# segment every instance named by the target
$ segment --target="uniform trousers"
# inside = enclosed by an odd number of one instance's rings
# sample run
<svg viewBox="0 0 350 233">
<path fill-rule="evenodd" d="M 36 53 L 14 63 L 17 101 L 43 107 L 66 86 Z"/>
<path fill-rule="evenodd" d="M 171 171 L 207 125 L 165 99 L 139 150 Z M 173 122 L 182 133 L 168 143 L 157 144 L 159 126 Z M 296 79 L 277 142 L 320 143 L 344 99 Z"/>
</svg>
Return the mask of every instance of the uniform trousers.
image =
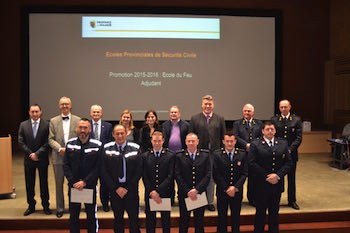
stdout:
<svg viewBox="0 0 350 233">
<path fill-rule="evenodd" d="M 111 203 L 112 209 L 114 213 L 114 232 L 117 233 L 124 233 L 124 211 L 126 210 L 129 220 L 129 229 L 130 233 L 140 233 L 139 218 L 138 219 L 139 205 L 139 200 L 138 191 L 128 191 L 128 193 L 122 198 L 116 193 L 111 193 Z"/>
<path fill-rule="evenodd" d="M 180 219 L 179 233 L 188 233 L 188 229 L 189 225 L 191 211 L 187 211 L 187 210 L 184 198 L 179 196 Z M 194 210 L 193 211 L 194 215 L 195 233 L 204 233 L 204 222 L 203 224 L 204 219 L 204 215 L 205 207 L 201 207 Z"/>
<path fill-rule="evenodd" d="M 254 226 L 254 233 L 264 233 L 264 228 L 266 221 L 266 210 L 268 210 L 268 217 L 269 233 L 279 233 L 279 218 L 278 216 L 280 203 L 281 193 L 280 189 L 272 185 L 268 185 L 271 186 L 267 188 L 262 192 L 256 192 L 255 198 L 256 204 L 256 210 Z"/>
<path fill-rule="evenodd" d="M 288 184 L 288 203 L 291 203 L 296 202 L 296 185 L 295 181 L 296 175 L 296 171 L 297 161 L 293 161 L 293 165 L 292 165 L 290 170 L 287 174 Z"/>
<path fill-rule="evenodd" d="M 96 215 L 97 208 L 96 201 L 96 187 L 93 193 L 93 203 L 91 204 L 84 204 L 85 206 L 85 210 L 87 217 L 87 229 L 88 233 L 94 233 L 98 232 L 98 221 Z M 80 227 L 79 218 L 81 207 L 81 203 L 73 203 L 69 200 L 69 207 L 70 217 L 69 221 L 70 225 L 70 232 L 73 233 L 79 233 L 80 231 Z M 69 198 L 70 200 L 70 187 L 69 189 Z"/>
<path fill-rule="evenodd" d="M 239 233 L 240 225 L 240 215 L 242 199 L 242 194 L 239 195 L 237 192 L 236 194 L 233 198 L 228 196 L 226 193 L 221 193 L 217 195 L 217 202 L 218 216 L 217 233 L 227 233 L 227 224 L 228 226 L 227 219 L 228 221 L 227 215 L 228 207 L 230 207 L 231 217 L 231 232 L 234 233 Z"/>
<path fill-rule="evenodd" d="M 146 217 L 146 232 L 149 233 L 155 233 L 156 223 L 156 211 L 150 211 L 149 202 L 149 198 L 147 197 L 145 197 Z M 161 221 L 162 225 L 163 233 L 170 233 L 170 211 L 161 211 Z"/>
</svg>

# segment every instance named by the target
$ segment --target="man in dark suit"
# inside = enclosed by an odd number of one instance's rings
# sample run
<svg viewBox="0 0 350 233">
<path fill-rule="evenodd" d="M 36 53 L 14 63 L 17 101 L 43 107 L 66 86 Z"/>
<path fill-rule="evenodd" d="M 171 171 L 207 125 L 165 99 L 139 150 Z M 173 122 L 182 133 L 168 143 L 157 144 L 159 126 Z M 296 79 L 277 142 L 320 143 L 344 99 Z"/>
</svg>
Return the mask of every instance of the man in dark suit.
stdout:
<svg viewBox="0 0 350 233">
<path fill-rule="evenodd" d="M 90 132 L 90 137 L 100 141 L 103 145 L 109 142 L 113 141 L 112 133 L 113 129 L 112 125 L 108 122 L 102 120 L 102 107 L 99 105 L 92 105 L 90 110 L 90 114 L 92 119 L 90 123 L 92 127 L 91 134 Z M 110 194 L 108 188 L 103 180 L 100 179 L 100 198 L 103 208 L 104 211 L 107 212 L 110 210 L 109 205 L 110 198 Z"/>
<path fill-rule="evenodd" d="M 152 149 L 142 155 L 144 167 L 143 172 L 143 182 L 145 187 L 146 225 L 146 229 L 147 233 L 155 233 L 156 221 L 156 211 L 150 211 L 149 198 L 153 199 L 157 203 L 161 203 L 163 198 L 170 198 L 173 192 L 174 167 L 174 163 L 175 157 L 174 153 L 166 148 L 163 148 L 164 141 L 163 134 L 157 131 L 152 134 L 151 144 L 152 142 Z M 161 211 L 161 220 L 163 229 L 163 233 L 170 233 L 170 211 Z"/>
<path fill-rule="evenodd" d="M 18 134 L 18 142 L 20 149 L 24 152 L 24 156 L 25 178 L 28 209 L 24 212 L 24 216 L 30 215 L 31 213 L 35 212 L 35 206 L 36 202 L 34 198 L 35 192 L 36 169 L 38 169 L 40 182 L 40 194 L 44 211 L 47 215 L 51 214 L 51 211 L 49 207 L 48 175 L 48 169 L 49 161 L 48 157 L 49 151 L 48 139 L 49 131 L 49 123 L 41 118 L 42 113 L 41 108 L 37 103 L 30 106 L 29 113 L 30 119 L 21 122 Z"/>
<path fill-rule="evenodd" d="M 128 214 L 130 233 L 140 233 L 139 218 L 138 219 L 139 207 L 139 201 L 138 188 L 139 180 L 143 173 L 143 164 L 142 157 L 140 153 L 140 147 L 138 144 L 126 141 L 126 128 L 122 125 L 116 125 L 113 130 L 113 136 L 115 141 L 105 144 L 102 157 L 102 163 L 101 172 L 102 178 L 106 183 L 110 190 L 111 196 L 111 204 L 114 215 L 114 231 L 118 233 L 124 232 L 124 211 L 126 210 Z"/>
<path fill-rule="evenodd" d="M 235 232 L 239 233 L 240 227 L 240 214 L 243 195 L 243 185 L 248 174 L 248 162 L 245 150 L 235 148 L 236 144 L 236 138 L 232 132 L 227 132 L 224 137 L 223 143 L 225 147 L 214 152 L 213 177 L 217 185 L 216 193 L 217 197 L 218 218 L 217 229 L 217 233 L 227 233 L 227 216 L 228 206 L 230 206 L 231 214 L 231 233 Z"/>
<path fill-rule="evenodd" d="M 298 158 L 298 149 L 302 141 L 302 125 L 301 118 L 295 115 L 290 113 L 291 107 L 291 103 L 287 100 L 281 100 L 279 104 L 279 108 L 281 113 L 271 118 L 271 121 L 275 123 L 276 129 L 276 137 L 282 138 L 288 141 L 288 148 L 292 158 L 293 164 L 287 176 L 288 180 L 288 205 L 294 209 L 299 210 L 300 208 L 296 201 L 296 183 L 295 179 L 296 175 L 296 169 Z"/>
<path fill-rule="evenodd" d="M 101 158 L 102 144 L 101 142 L 95 139 L 91 139 L 89 135 L 91 131 L 90 121 L 83 117 L 79 122 L 76 130 L 78 136 L 67 141 L 64 159 L 64 173 L 68 181 L 69 208 L 70 216 L 69 222 L 70 228 L 70 232 L 75 233 L 79 233 L 80 231 L 79 217 L 81 208 L 81 203 L 72 202 L 71 200 L 72 190 L 75 189 L 81 191 L 84 189 L 92 189 L 92 203 L 85 203 L 85 210 L 87 217 L 87 231 L 90 233 L 94 233 L 98 232 L 98 224 L 96 216 L 96 188 Z"/>
<path fill-rule="evenodd" d="M 254 106 L 248 103 L 244 105 L 243 110 L 243 118 L 235 121 L 233 124 L 233 132 L 237 140 L 236 147 L 246 150 L 248 154 L 249 150 L 251 141 L 258 138 L 261 138 L 262 134 L 262 122 L 259 120 L 254 118 Z M 255 204 L 253 192 L 254 185 L 253 180 L 251 173 L 248 173 L 247 197 L 250 205 L 254 206 Z"/>
<path fill-rule="evenodd" d="M 185 202 L 185 198 L 189 197 L 192 200 L 196 200 L 198 194 L 205 192 L 209 183 L 211 175 L 211 167 L 209 155 L 209 151 L 205 149 L 198 150 L 199 141 L 197 135 L 193 133 L 189 133 L 186 137 L 186 143 L 187 149 L 176 153 L 175 164 L 175 176 L 178 188 L 179 203 L 180 211 L 180 220 L 179 233 L 187 233 L 191 211 L 188 211 Z M 195 233 L 204 233 L 204 206 L 193 210 L 194 214 Z"/>
<path fill-rule="evenodd" d="M 292 163 L 288 148 L 287 140 L 275 138 L 276 131 L 275 126 L 272 122 L 268 121 L 264 123 L 262 132 L 263 134 L 263 138 L 254 140 L 251 144 L 249 153 L 248 155 L 250 170 L 253 173 L 255 185 L 254 191 L 256 204 L 256 211 L 254 227 L 254 233 L 263 233 L 266 220 L 266 210 L 268 210 L 268 215 L 269 233 L 275 233 L 279 232 L 279 222 L 278 217 L 280 200 L 283 189 L 283 182 L 284 176 L 289 172 Z"/>
<path fill-rule="evenodd" d="M 172 106 L 170 109 L 170 120 L 166 121 L 162 124 L 162 128 L 164 137 L 164 147 L 169 149 L 175 152 L 180 150 L 182 149 L 186 149 L 185 139 L 189 129 L 189 123 L 185 121 L 180 118 L 181 114 L 179 109 L 178 106 Z M 174 181 L 173 184 L 173 189 L 172 187 L 173 193 L 171 199 L 173 204 L 174 202 L 175 192 L 174 185 Z"/>
<path fill-rule="evenodd" d="M 214 104 L 213 96 L 207 95 L 202 98 L 202 112 L 196 115 L 192 116 L 190 123 L 190 127 L 189 132 L 192 132 L 198 135 L 199 141 L 198 147 L 201 149 L 208 149 L 212 152 L 216 150 L 221 148 L 221 144 L 226 130 L 224 118 L 214 113 L 213 114 Z M 215 211 L 215 208 L 213 204 L 214 198 L 214 182 L 212 178 L 211 179 L 207 189 L 208 205 L 208 210 Z M 211 162 L 212 164 L 212 157 Z"/>
</svg>

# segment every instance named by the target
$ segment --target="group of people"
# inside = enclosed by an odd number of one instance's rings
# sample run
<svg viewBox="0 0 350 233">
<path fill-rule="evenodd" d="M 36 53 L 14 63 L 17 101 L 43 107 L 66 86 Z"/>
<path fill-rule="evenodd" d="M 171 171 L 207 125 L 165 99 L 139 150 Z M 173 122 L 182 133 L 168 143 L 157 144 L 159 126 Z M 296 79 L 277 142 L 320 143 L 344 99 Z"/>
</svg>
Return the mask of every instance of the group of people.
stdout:
<svg viewBox="0 0 350 233">
<path fill-rule="evenodd" d="M 25 155 L 25 176 L 28 207 L 24 214 L 26 216 L 34 212 L 36 202 L 34 198 L 35 174 L 38 168 L 40 181 L 40 193 L 44 214 L 51 214 L 47 180 L 48 156 L 51 151 L 56 187 L 56 215 L 59 219 L 64 213 L 64 200 L 63 185 L 65 176 L 69 187 L 68 194 L 69 198 L 70 228 L 71 232 L 80 232 L 79 217 L 81 204 L 70 201 L 72 190 L 94 189 L 92 204 L 85 203 L 88 232 L 98 232 L 98 223 L 96 217 L 96 185 L 100 178 L 100 197 L 104 212 L 110 211 L 109 202 L 114 214 L 114 232 L 124 232 L 123 211 L 128 213 L 130 233 L 139 232 L 139 196 L 138 187 L 141 177 L 145 186 L 146 228 L 148 233 L 155 233 L 156 212 L 150 210 L 150 200 L 160 204 L 163 198 L 174 198 L 174 180 L 177 184 L 180 218 L 179 233 L 187 233 L 191 211 L 187 210 L 185 199 L 189 198 L 194 201 L 205 192 L 209 204 L 193 210 L 196 233 L 204 232 L 204 212 L 206 207 L 209 211 L 215 211 L 214 201 L 214 187 L 216 183 L 218 218 L 217 232 L 223 233 L 227 232 L 227 210 L 231 208 L 231 232 L 239 232 L 241 204 L 243 197 L 243 184 L 248 176 L 248 185 L 247 196 L 250 204 L 256 207 L 255 232 L 263 232 L 266 220 L 266 210 L 268 210 L 269 232 L 278 232 L 278 217 L 280 198 L 284 188 L 284 176 L 288 175 L 288 204 L 295 209 L 299 209 L 295 195 L 295 174 L 298 157 L 298 148 L 302 139 L 301 118 L 290 113 L 291 105 L 288 100 L 280 100 L 279 107 L 281 113 L 264 122 L 254 118 L 254 108 L 250 103 L 243 106 L 243 118 L 234 122 L 232 131 L 226 131 L 225 119 L 214 112 L 214 101 L 211 95 L 207 95 L 202 98 L 202 112 L 192 116 L 189 123 L 181 119 L 180 109 L 176 106 L 170 107 L 170 119 L 160 125 L 155 110 L 146 111 L 144 125 L 139 131 L 133 124 L 132 115 L 129 110 L 123 111 L 118 124 L 113 127 L 110 123 L 102 120 L 102 106 L 92 105 L 90 111 L 91 119 L 81 118 L 71 113 L 72 103 L 68 97 L 61 97 L 59 101 L 60 114 L 51 119 L 49 123 L 41 118 L 42 111 L 40 106 L 36 104 L 31 105 L 29 111 L 30 119 L 21 123 L 19 128 L 18 141 Z M 161 211 L 161 217 L 163 232 L 170 233 L 170 211 Z"/>
</svg>

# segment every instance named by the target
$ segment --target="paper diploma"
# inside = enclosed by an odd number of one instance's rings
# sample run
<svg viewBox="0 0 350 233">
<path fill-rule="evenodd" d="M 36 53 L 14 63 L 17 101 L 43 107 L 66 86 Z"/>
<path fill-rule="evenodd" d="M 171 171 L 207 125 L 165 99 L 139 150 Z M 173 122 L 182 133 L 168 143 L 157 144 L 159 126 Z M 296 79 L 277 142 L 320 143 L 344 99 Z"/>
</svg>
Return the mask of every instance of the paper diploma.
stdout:
<svg viewBox="0 0 350 233">
<path fill-rule="evenodd" d="M 185 202 L 187 210 L 190 211 L 207 205 L 208 203 L 207 199 L 206 192 L 201 193 L 203 194 L 197 194 L 197 199 L 193 201 L 193 200 L 189 198 L 190 197 L 185 198 Z"/>
<path fill-rule="evenodd" d="M 81 191 L 77 190 L 79 189 L 71 188 L 71 200 L 69 200 L 73 203 L 81 203 L 92 204 L 93 202 L 93 189 L 84 189 Z"/>
<path fill-rule="evenodd" d="M 162 202 L 159 204 L 155 202 L 152 198 L 149 199 L 150 211 L 171 211 L 171 199 L 169 198 L 161 198 Z"/>
</svg>

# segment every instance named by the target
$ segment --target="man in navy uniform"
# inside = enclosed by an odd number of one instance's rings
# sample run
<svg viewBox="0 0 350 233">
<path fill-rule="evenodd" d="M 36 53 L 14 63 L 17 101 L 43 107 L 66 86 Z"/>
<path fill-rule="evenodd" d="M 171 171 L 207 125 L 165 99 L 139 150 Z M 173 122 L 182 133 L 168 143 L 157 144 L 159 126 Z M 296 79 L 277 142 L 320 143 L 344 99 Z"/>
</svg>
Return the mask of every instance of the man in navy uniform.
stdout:
<svg viewBox="0 0 350 233">
<path fill-rule="evenodd" d="M 217 185 L 216 191 L 217 199 L 218 216 L 217 233 L 227 233 L 227 216 L 228 206 L 230 206 L 231 214 L 231 233 L 235 232 L 239 233 L 240 223 L 240 214 L 243 195 L 243 185 L 248 174 L 248 162 L 245 150 L 235 148 L 236 144 L 236 138 L 232 132 L 227 132 L 225 135 L 223 140 L 224 148 L 214 151 L 213 178 Z"/>
<path fill-rule="evenodd" d="M 243 118 L 235 121 L 233 125 L 233 131 L 237 141 L 236 147 L 246 150 L 248 154 L 249 150 L 251 141 L 258 138 L 261 138 L 262 134 L 262 125 L 263 123 L 259 120 L 254 118 L 254 113 L 255 113 L 253 105 L 248 103 L 244 105 L 243 110 Z M 253 192 L 254 185 L 253 177 L 248 172 L 247 198 L 250 205 L 254 206 L 255 204 Z"/>
<path fill-rule="evenodd" d="M 264 123 L 262 132 L 263 134 L 263 138 L 254 140 L 251 144 L 248 156 L 250 169 L 248 170 L 253 173 L 255 184 L 254 192 L 256 204 L 256 210 L 254 226 L 254 233 L 263 233 L 266 220 L 266 210 L 268 210 L 268 215 L 269 233 L 275 233 L 279 232 L 279 222 L 278 217 L 280 200 L 283 189 L 283 180 L 292 165 L 292 161 L 288 149 L 287 140 L 275 138 L 276 130 L 274 125 L 272 122 L 268 121 Z"/>
<path fill-rule="evenodd" d="M 176 153 L 175 168 L 175 176 L 178 188 L 178 192 L 180 212 L 180 220 L 179 233 L 187 233 L 191 211 L 188 211 L 185 204 L 185 198 L 189 197 L 192 200 L 196 200 L 198 194 L 205 192 L 209 183 L 211 175 L 211 167 L 209 155 L 209 151 L 205 149 L 197 149 L 199 142 L 197 135 L 193 133 L 189 133 L 186 137 L 186 143 L 187 149 Z M 195 233 L 204 233 L 204 223 L 203 225 L 205 207 L 201 207 L 194 210 L 194 215 Z"/>
<path fill-rule="evenodd" d="M 124 233 L 124 211 L 126 210 L 128 214 L 130 233 L 140 233 L 139 218 L 138 219 L 139 207 L 139 200 L 138 187 L 139 181 L 143 173 L 143 163 L 139 145 L 138 144 L 126 141 L 126 128 L 122 125 L 119 124 L 114 127 L 113 132 L 114 141 L 104 145 L 104 151 L 102 157 L 102 165 L 101 172 L 102 178 L 106 183 L 109 188 L 111 195 L 111 204 L 114 215 L 114 232 L 119 233 Z"/>
<path fill-rule="evenodd" d="M 48 175 L 48 169 L 49 161 L 48 157 L 49 151 L 48 139 L 49 131 L 49 123 L 45 120 L 41 118 L 42 112 L 41 107 L 37 104 L 30 105 L 29 113 L 30 119 L 21 122 L 18 134 L 18 145 L 24 153 L 25 181 L 28 207 L 23 216 L 27 216 L 36 211 L 35 210 L 35 206 L 36 202 L 34 198 L 35 192 L 36 169 L 38 169 L 40 182 L 40 195 L 44 212 L 44 213 L 48 215 L 52 213 L 49 207 Z"/>
<path fill-rule="evenodd" d="M 113 129 L 112 125 L 108 122 L 102 120 L 102 107 L 99 105 L 92 105 L 90 109 L 90 114 L 92 119 L 91 122 L 92 129 L 90 135 L 90 137 L 100 141 L 103 145 L 109 142 L 113 141 L 112 133 Z M 100 198 L 103 208 L 104 211 L 107 212 L 110 210 L 109 205 L 110 198 L 110 194 L 108 188 L 104 182 L 100 178 Z"/>
<path fill-rule="evenodd" d="M 156 221 L 156 211 L 150 211 L 149 198 L 153 199 L 156 203 L 160 204 L 162 202 L 162 198 L 171 198 L 173 191 L 173 181 L 174 165 L 175 157 L 174 153 L 166 148 L 163 148 L 164 141 L 163 134 L 157 131 L 152 134 L 151 144 L 152 142 L 152 149 L 149 151 L 143 154 L 144 165 L 143 174 L 143 180 L 145 188 L 146 218 L 146 229 L 147 233 L 155 233 Z M 163 229 L 163 233 L 170 233 L 170 211 L 161 211 L 161 220 Z"/>
<path fill-rule="evenodd" d="M 70 218 L 69 220 L 70 224 L 70 232 L 74 232 L 79 233 L 80 231 L 79 216 L 81 207 L 81 203 L 75 203 L 71 201 L 71 195 L 72 189 L 76 189 L 80 191 L 84 189 L 92 189 L 93 201 L 91 204 L 85 203 L 85 211 L 87 215 L 87 229 L 89 233 L 93 233 L 98 232 L 98 223 L 96 217 L 96 188 L 101 158 L 102 145 L 100 141 L 90 138 L 89 136 L 91 129 L 90 123 L 88 119 L 82 118 L 79 122 L 76 130 L 78 137 L 72 138 L 67 142 L 64 159 L 64 173 L 68 181 L 69 206 Z"/>
<path fill-rule="evenodd" d="M 295 115 L 290 113 L 291 107 L 290 101 L 286 100 L 281 100 L 279 104 L 280 114 L 275 116 L 270 119 L 275 124 L 276 128 L 276 137 L 280 138 L 284 138 L 288 143 L 288 148 L 292 158 L 293 164 L 287 176 L 288 180 L 288 205 L 294 209 L 299 210 L 300 208 L 296 201 L 296 169 L 298 158 L 298 149 L 302 141 L 302 125 L 301 118 Z"/>
</svg>

